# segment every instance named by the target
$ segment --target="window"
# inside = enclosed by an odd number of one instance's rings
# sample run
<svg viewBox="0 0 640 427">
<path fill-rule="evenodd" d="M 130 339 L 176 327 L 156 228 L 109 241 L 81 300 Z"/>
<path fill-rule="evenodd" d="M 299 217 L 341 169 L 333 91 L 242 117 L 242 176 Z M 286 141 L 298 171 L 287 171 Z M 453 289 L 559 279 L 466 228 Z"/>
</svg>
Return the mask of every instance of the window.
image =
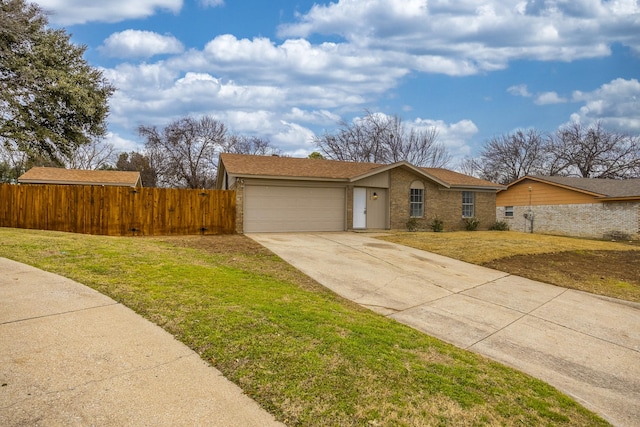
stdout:
<svg viewBox="0 0 640 427">
<path fill-rule="evenodd" d="M 414 181 L 411 185 L 410 194 L 410 217 L 424 217 L 424 186 L 422 182 L 418 181 Z"/>
<path fill-rule="evenodd" d="M 475 192 L 463 191 L 462 194 L 462 218 L 470 218 L 474 216 L 474 198 Z"/>
<path fill-rule="evenodd" d="M 514 207 L 512 206 L 505 206 L 504 215 L 506 217 L 513 217 L 514 215 Z"/>
</svg>

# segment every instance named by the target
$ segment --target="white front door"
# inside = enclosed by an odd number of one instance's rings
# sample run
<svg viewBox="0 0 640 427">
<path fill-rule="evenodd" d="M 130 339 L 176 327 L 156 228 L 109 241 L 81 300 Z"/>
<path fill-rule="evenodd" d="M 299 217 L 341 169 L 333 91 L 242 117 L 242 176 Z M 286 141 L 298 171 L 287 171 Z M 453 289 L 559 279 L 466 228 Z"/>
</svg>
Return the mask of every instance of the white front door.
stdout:
<svg viewBox="0 0 640 427">
<path fill-rule="evenodd" d="M 361 188 L 355 187 L 353 194 L 353 229 L 362 229 L 366 228 L 367 222 L 366 210 L 367 208 L 367 192 L 366 188 Z"/>
</svg>

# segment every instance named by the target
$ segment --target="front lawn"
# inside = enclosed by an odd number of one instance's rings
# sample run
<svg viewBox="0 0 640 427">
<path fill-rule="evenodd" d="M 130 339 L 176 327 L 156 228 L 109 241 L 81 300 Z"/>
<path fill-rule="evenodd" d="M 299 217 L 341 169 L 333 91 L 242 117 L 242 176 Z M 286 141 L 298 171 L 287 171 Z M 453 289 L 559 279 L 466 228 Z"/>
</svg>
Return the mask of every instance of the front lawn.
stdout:
<svg viewBox="0 0 640 427">
<path fill-rule="evenodd" d="M 398 233 L 380 237 L 387 241 L 398 243 L 468 262 L 493 268 L 512 274 L 564 287 L 640 303 L 640 242 L 613 242 L 517 232 L 477 231 L 475 232 L 457 232 L 435 233 L 431 232 L 411 233 Z"/>
<path fill-rule="evenodd" d="M 244 236 L 226 236 L 146 238 L 119 238 L 0 228 L 0 256 L 29 264 L 74 279 L 110 296 L 166 329 L 216 367 L 280 420 L 291 426 L 389 426 L 556 425 L 579 426 L 608 424 L 547 384 L 470 352 L 464 351 L 362 308 L 333 294 Z"/>
</svg>

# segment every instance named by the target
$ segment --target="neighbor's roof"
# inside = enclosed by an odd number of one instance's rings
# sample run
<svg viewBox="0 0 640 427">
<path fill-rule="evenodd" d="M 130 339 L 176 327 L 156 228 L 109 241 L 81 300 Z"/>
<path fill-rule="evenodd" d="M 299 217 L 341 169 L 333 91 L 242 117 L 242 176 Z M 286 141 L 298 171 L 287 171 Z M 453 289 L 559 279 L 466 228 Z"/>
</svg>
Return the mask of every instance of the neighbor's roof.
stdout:
<svg viewBox="0 0 640 427">
<path fill-rule="evenodd" d="M 540 182 L 544 182 L 553 185 L 578 191 L 591 194 L 597 197 L 604 198 L 635 198 L 640 197 L 640 179 L 622 179 L 620 180 L 608 179 L 572 177 L 552 176 L 526 176 L 508 185 L 511 186 L 525 179 L 529 179 Z"/>
<path fill-rule="evenodd" d="M 245 177 L 322 180 L 352 181 L 397 167 L 406 167 L 448 187 L 473 187 L 498 189 L 504 187 L 490 182 L 441 168 L 417 168 L 407 162 L 399 162 L 391 165 L 316 159 L 272 156 L 262 156 L 222 153 L 220 157 L 220 161 L 227 173 L 234 176 Z"/>
<path fill-rule="evenodd" d="M 141 185 L 140 179 L 140 172 L 132 171 L 115 171 L 66 169 L 49 167 L 34 167 L 18 178 L 18 183 L 29 184 L 64 184 L 87 185 L 135 186 Z"/>
</svg>

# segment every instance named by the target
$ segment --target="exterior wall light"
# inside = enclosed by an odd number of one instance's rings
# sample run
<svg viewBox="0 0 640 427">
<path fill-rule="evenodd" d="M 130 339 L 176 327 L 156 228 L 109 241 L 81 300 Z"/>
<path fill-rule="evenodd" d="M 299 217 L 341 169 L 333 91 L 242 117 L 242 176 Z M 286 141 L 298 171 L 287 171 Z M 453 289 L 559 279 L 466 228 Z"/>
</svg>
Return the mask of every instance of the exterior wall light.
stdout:
<svg viewBox="0 0 640 427">
<path fill-rule="evenodd" d="M 376 192 L 374 192 L 372 198 L 374 199 L 372 200 L 377 200 L 378 198 L 378 196 Z"/>
</svg>

